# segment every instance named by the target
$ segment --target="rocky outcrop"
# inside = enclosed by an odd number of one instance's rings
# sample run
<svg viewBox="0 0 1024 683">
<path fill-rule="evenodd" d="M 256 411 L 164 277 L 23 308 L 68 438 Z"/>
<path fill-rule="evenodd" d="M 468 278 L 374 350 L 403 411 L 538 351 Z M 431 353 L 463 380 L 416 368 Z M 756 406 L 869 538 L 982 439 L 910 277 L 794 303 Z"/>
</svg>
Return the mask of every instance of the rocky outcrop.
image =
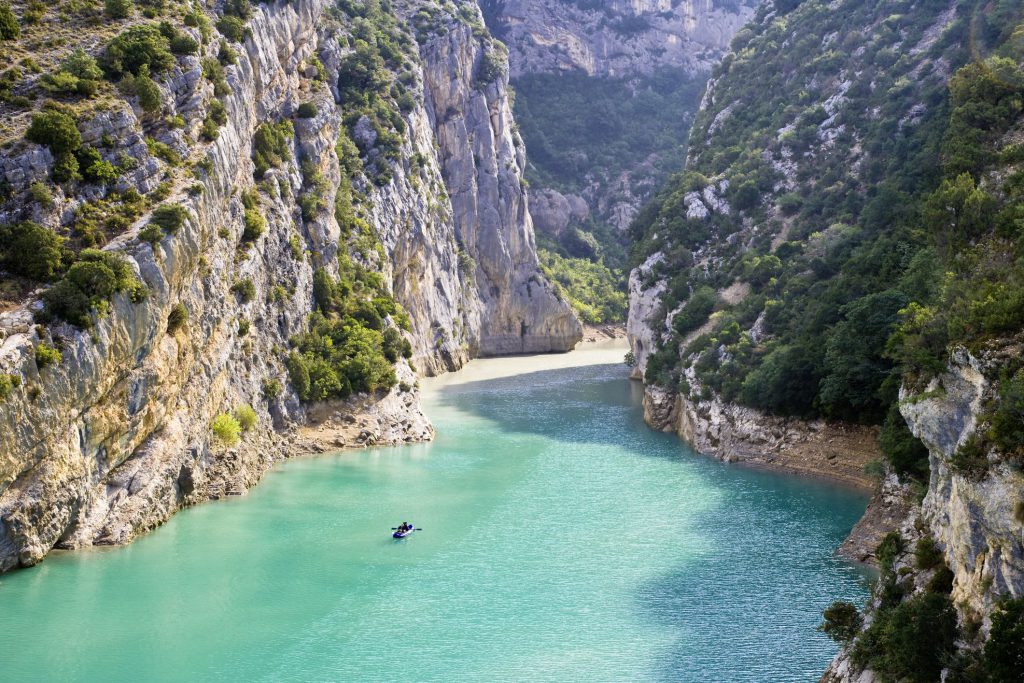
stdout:
<svg viewBox="0 0 1024 683">
<path fill-rule="evenodd" d="M 753 14 L 753 5 L 742 2 L 717 4 L 709 0 L 686 0 L 679 2 L 664 0 L 615 0 L 605 3 L 574 2 L 566 0 L 486 0 L 485 6 L 493 28 L 512 50 L 513 77 L 526 73 L 581 71 L 591 75 L 627 77 L 665 67 L 681 67 L 693 73 L 708 71 L 719 60 L 734 34 Z"/>
<path fill-rule="evenodd" d="M 462 24 L 433 39 L 423 48 L 426 108 L 436 134 L 442 171 L 448 190 L 457 237 L 476 262 L 471 276 L 477 298 L 466 311 L 467 341 L 474 356 L 570 350 L 582 337 L 582 327 L 567 303 L 557 297 L 539 270 L 532 224 L 522 177 L 525 167 L 525 149 L 520 138 L 513 133 L 513 122 L 507 96 L 507 73 L 487 83 L 477 77 L 485 55 L 469 26 Z"/>
<path fill-rule="evenodd" d="M 934 379 L 922 393 L 903 395 L 901 410 L 912 430 L 929 448 L 931 474 L 927 493 L 921 507 L 922 516 L 944 552 L 947 563 L 955 576 L 952 598 L 966 615 L 986 618 L 999 596 L 1021 597 L 1024 593 L 1024 525 L 1019 517 L 1018 507 L 1024 499 L 1024 474 L 1015 463 L 990 451 L 987 456 L 988 470 L 982 475 L 972 475 L 950 465 L 954 456 L 978 430 L 986 404 L 994 398 L 996 385 L 1009 360 L 1020 359 L 1021 344 L 1017 342 L 976 356 L 961 348 L 954 352 L 948 372 Z"/>
<path fill-rule="evenodd" d="M 228 119 L 211 143 L 197 140 L 213 86 L 204 76 L 199 57 L 185 57 L 160 84 L 166 113 L 185 120 L 183 129 L 156 129 L 123 101 L 79 126 L 118 141 L 138 162 L 122 182 L 145 193 L 165 178 L 171 194 L 165 201 L 185 207 L 188 219 L 175 233 L 151 243 L 137 239 L 146 215 L 106 247 L 124 255 L 149 294 L 141 300 L 119 293 L 87 332 L 64 324 L 33 326 L 34 303 L 0 314 L 0 371 L 16 376 L 20 385 L 0 403 L 0 571 L 37 563 L 52 549 L 125 542 L 168 519 L 177 509 L 212 498 L 243 493 L 277 460 L 301 451 L 427 439 L 433 432 L 419 406 L 415 371 L 404 359 L 395 364 L 399 383 L 386 394 L 356 396 L 346 403 L 307 407 L 297 400 L 281 361 L 292 336 L 303 331 L 313 306 L 313 270 L 337 271 L 339 250 L 347 249 L 332 211 L 302 217 L 297 199 L 312 190 L 333 198 L 342 176 L 335 147 L 342 124 L 336 71 L 346 49 L 338 39 L 345 26 L 324 16 L 329 4 L 321 0 L 258 5 L 235 65 L 225 68 L 229 91 L 222 99 Z M 503 73 L 479 79 L 486 43 L 457 17 L 445 15 L 442 29 L 424 36 L 410 86 L 414 100 L 388 183 L 364 185 L 366 217 L 381 242 L 383 258 L 351 254 L 384 274 L 385 283 L 409 313 L 414 365 L 427 374 L 458 368 L 473 355 L 569 350 L 581 336 L 580 323 L 539 274 L 526 196 L 520 183 L 524 151 L 513 135 Z M 266 232 L 243 242 L 243 194 L 253 186 L 253 136 L 258 124 L 290 118 L 295 122 L 291 159 L 267 172 L 259 187 Z M 7 151 L 2 168 L 15 195 L 46 174 L 45 151 L 23 144 Z M 209 428 L 215 415 L 250 404 L 258 421 L 234 448 L 216 444 Z M 144 129 L 189 162 L 190 176 L 153 157 L 142 140 Z M 48 365 L 37 361 L 35 348 L 44 342 L 60 349 L 62 360 Z M 89 197 L 57 197 L 54 222 Z M 187 312 L 187 323 L 168 331 L 168 315 L 179 303 Z M 304 101 L 316 105 L 312 119 L 293 116 Z M 314 57 L 324 65 L 327 79 L 315 78 Z"/>
<path fill-rule="evenodd" d="M 563 194 L 553 189 L 542 189 L 531 193 L 531 215 L 537 230 L 557 237 L 571 225 L 578 224 L 586 220 L 590 213 L 587 203 L 582 197 L 572 194 Z"/>
<path fill-rule="evenodd" d="M 654 429 L 674 432 L 698 451 L 727 462 L 741 462 L 804 475 L 823 477 L 871 490 L 876 484 L 876 480 L 865 472 L 865 465 L 878 459 L 877 429 L 820 420 L 806 421 L 769 415 L 753 409 L 725 402 L 716 397 L 699 398 L 700 388 L 691 375 L 695 392 L 685 396 L 654 386 L 645 387 L 643 403 L 645 422 Z"/>
</svg>

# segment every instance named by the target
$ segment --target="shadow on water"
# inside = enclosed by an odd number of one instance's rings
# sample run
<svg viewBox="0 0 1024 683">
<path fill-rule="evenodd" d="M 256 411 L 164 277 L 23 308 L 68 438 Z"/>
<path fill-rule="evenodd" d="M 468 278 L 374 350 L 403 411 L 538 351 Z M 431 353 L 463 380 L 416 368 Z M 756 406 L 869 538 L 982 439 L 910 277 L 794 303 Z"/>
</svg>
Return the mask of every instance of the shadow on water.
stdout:
<svg viewBox="0 0 1024 683">
<path fill-rule="evenodd" d="M 692 551 L 669 570 L 634 587 L 635 608 L 642 622 L 676 633 L 673 644 L 658 654 L 654 675 L 664 681 L 815 681 L 836 648 L 824 635 L 815 631 L 822 609 L 836 599 L 860 600 L 865 594 L 868 573 L 833 557 L 835 548 L 864 510 L 868 497 L 843 485 L 728 464 L 697 455 L 673 434 L 656 433 L 645 426 L 640 408 L 641 386 L 627 379 L 627 370 L 614 364 L 547 371 L 447 387 L 436 399 L 436 404 L 488 419 L 498 431 L 507 434 L 537 434 L 566 443 L 617 446 L 625 456 L 655 457 L 678 461 L 722 496 L 713 505 L 693 506 L 688 527 L 701 538 L 715 539 L 705 545 L 680 537 L 666 541 L 693 545 Z M 559 410 L 551 410 L 551 390 L 558 389 Z M 680 504 L 686 507 L 689 490 L 679 490 Z"/>
</svg>

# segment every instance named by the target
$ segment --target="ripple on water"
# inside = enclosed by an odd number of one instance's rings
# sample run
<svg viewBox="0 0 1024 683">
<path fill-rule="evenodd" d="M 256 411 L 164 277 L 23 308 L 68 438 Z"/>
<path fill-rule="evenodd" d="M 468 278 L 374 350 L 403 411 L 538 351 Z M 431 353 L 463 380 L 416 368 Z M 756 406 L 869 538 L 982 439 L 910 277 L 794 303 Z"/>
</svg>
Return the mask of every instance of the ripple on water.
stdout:
<svg viewBox="0 0 1024 683">
<path fill-rule="evenodd" d="M 305 459 L 285 463 L 248 497 L 190 509 L 127 549 L 51 557 L 40 567 L 0 579 L 0 659 L 13 680 L 137 681 L 289 680 L 308 681 L 815 681 L 836 648 L 815 629 L 822 608 L 836 598 L 865 599 L 862 573 L 832 557 L 832 552 L 865 507 L 866 497 L 839 487 L 739 468 L 694 455 L 676 439 L 644 428 L 634 387 L 619 366 L 590 366 L 454 385 L 430 394 L 428 409 L 439 430 L 436 443 Z M 403 542 L 388 539 L 386 529 L 404 518 L 426 528 Z"/>
</svg>

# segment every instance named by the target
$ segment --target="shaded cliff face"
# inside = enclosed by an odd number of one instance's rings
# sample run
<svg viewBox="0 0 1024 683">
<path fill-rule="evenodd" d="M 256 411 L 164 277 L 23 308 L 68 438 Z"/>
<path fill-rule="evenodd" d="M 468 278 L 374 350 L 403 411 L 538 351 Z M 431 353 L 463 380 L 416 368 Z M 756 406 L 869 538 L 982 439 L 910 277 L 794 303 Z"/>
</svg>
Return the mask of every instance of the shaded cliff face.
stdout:
<svg viewBox="0 0 1024 683">
<path fill-rule="evenodd" d="M 582 2 L 571 0 L 488 0 L 484 4 L 488 16 L 493 16 L 498 36 L 510 47 L 513 79 L 525 73 L 547 73 L 581 71 L 589 75 L 629 77 L 667 67 L 680 67 L 691 72 L 705 72 L 720 59 L 734 34 L 751 16 L 753 3 L 715 3 L 710 0 L 686 0 L 682 2 L 663 0 L 641 0 L 602 2 Z"/>
<path fill-rule="evenodd" d="M 18 385 L 0 401 L 0 571 L 39 562 L 51 548 L 127 542 L 188 504 L 245 491 L 275 460 L 295 453 L 296 428 L 307 422 L 354 425 L 329 446 L 400 442 L 432 438 L 432 429 L 419 407 L 415 375 L 457 369 L 474 355 L 569 350 L 581 336 L 580 323 L 538 272 L 525 191 L 521 188 L 522 148 L 513 138 L 503 69 L 481 73 L 490 39 L 474 33 L 465 17 L 480 17 L 472 3 L 457 17 L 438 11 L 407 64 L 410 105 L 388 156 L 369 123 L 343 120 L 346 106 L 337 84 L 355 23 L 321 0 L 259 5 L 247 22 L 249 36 L 235 46 L 236 63 L 224 68 L 228 91 L 219 96 L 227 115 L 212 141 L 197 134 L 214 105 L 203 59 L 217 52 L 216 40 L 157 79 L 166 118 L 180 117 L 185 126 L 169 128 L 119 99 L 78 116 L 83 139 L 115 144 L 110 157 L 125 153 L 138 160 L 117 182 L 144 194 L 162 186 L 163 202 L 185 208 L 182 226 L 147 242 L 138 239 L 150 216 L 145 212 L 105 248 L 122 254 L 148 293 L 142 298 L 117 293 L 87 332 L 62 322 L 33 326 L 34 302 L 0 314 L 0 368 Z M 384 286 L 407 311 L 411 359 L 395 361 L 396 386 L 389 390 L 306 409 L 283 364 L 293 336 L 306 332 L 314 301 L 314 272 L 336 273 L 344 266 L 382 273 Z M 64 216 L 105 190 L 71 184 L 59 191 L 48 214 L 25 198 L 31 182 L 45 182 L 52 158 L 46 149 L 23 143 L 6 152 L 0 164 L 15 199 L 4 204 L 5 222 L 30 218 L 58 229 Z M 367 169 L 389 169 L 385 176 L 358 175 L 350 182 L 379 250 L 345 236 L 339 211 L 328 211 L 343 186 L 342 129 L 352 125 Z M 283 158 L 254 183 L 254 136 L 260 125 L 290 119 L 294 130 Z M 218 444 L 211 432 L 213 417 L 248 404 L 258 417 L 235 447 Z M 267 227 L 253 238 L 246 209 L 255 200 Z M 39 347 L 60 349 L 58 362 L 37 361 Z M 191 174 L 169 162 L 167 147 L 187 161 Z M 169 315 L 183 306 L 187 322 L 169 327 Z M 382 323 L 397 330 L 397 317 Z"/>
</svg>

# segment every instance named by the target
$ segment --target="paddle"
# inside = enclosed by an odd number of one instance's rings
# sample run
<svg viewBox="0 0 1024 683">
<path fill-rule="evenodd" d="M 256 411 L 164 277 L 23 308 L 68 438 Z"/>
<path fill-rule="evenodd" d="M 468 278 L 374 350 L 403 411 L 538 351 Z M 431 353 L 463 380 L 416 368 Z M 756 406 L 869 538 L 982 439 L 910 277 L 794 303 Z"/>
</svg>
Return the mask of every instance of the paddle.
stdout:
<svg viewBox="0 0 1024 683">
<path fill-rule="evenodd" d="M 413 529 L 419 531 L 425 530 L 423 528 L 419 528 L 417 527 Z M 391 530 L 398 530 L 398 527 L 392 527 Z"/>
</svg>

